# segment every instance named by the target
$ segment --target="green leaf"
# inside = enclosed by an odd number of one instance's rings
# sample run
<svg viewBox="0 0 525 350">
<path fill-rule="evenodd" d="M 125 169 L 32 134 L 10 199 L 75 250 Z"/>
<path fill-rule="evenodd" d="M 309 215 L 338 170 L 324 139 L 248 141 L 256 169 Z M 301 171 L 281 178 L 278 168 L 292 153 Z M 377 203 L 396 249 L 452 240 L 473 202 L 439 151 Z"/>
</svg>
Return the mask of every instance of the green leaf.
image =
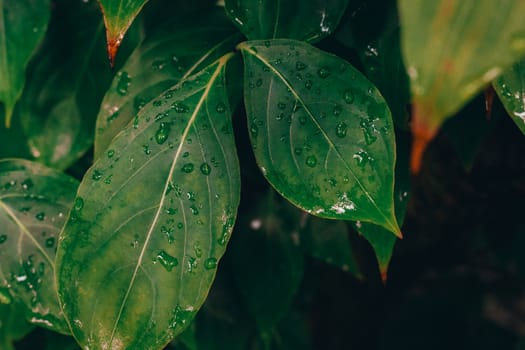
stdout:
<svg viewBox="0 0 525 350">
<path fill-rule="evenodd" d="M 359 278 L 362 277 L 352 251 L 352 246 L 349 237 L 349 229 L 345 221 L 321 219 L 313 216 L 308 216 L 306 226 L 301 232 L 301 245 L 304 251 L 310 255 L 322 261 L 340 267 L 343 271 L 347 271 Z"/>
<path fill-rule="evenodd" d="M 55 262 L 54 257 L 59 234 L 65 221 L 66 216 L 72 205 L 78 182 L 70 177 L 36 163 L 24 160 L 9 159 L 0 161 L 0 225 L 2 229 L 0 236 L 0 296 L 24 303 L 26 317 L 29 322 L 63 333 L 68 333 L 68 329 L 58 303 L 54 281 Z"/>
<path fill-rule="evenodd" d="M 15 303 L 4 304 L 5 299 L 2 298 L 2 293 L 0 290 L 0 349 L 5 350 L 14 350 L 15 348 L 13 342 L 22 338 L 28 334 L 32 329 L 34 327 L 25 320 L 24 309 L 22 305 Z"/>
<path fill-rule="evenodd" d="M 525 61 L 522 60 L 514 65 L 509 69 L 504 72 L 501 76 L 493 81 L 494 88 L 508 113 L 523 134 L 525 134 Z"/>
<path fill-rule="evenodd" d="M 160 348 L 184 330 L 204 301 L 215 275 L 217 264 L 224 252 L 235 220 L 240 188 L 238 163 L 233 137 L 224 71 L 231 53 L 172 88 L 144 107 L 137 116 L 111 143 L 105 157 L 101 157 L 86 173 L 79 188 L 74 208 L 67 222 L 57 254 L 57 279 L 60 301 L 77 341 L 84 347 L 120 349 L 137 349 Z"/>
<path fill-rule="evenodd" d="M 303 276 L 304 260 L 299 244 L 298 222 L 297 215 L 285 210 L 287 203 L 279 203 L 273 191 L 269 191 L 267 196 L 259 199 L 259 205 L 241 216 L 243 220 L 236 225 L 236 235 L 232 243 L 231 249 L 234 278 L 248 309 L 251 313 L 264 337 L 270 337 L 273 329 L 289 309 Z"/>
<path fill-rule="evenodd" d="M 412 129 L 415 136 L 412 159 L 412 168 L 418 171 L 423 152 L 427 144 L 433 137 L 445 119 L 454 114 L 486 85 L 523 56 L 525 52 L 525 22 L 522 17 L 525 10 L 525 2 L 521 0 L 507 0 L 496 2 L 489 0 L 450 0 L 428 1 L 398 0 L 402 27 L 402 49 L 410 78 L 413 103 L 413 112 Z"/>
<path fill-rule="evenodd" d="M 344 12 L 349 0 L 310 1 L 294 0 L 270 0 L 266 1 L 254 0 L 225 0 L 225 6 L 228 14 L 232 20 L 249 40 L 287 38 L 315 42 L 332 33 L 337 26 Z"/>
<path fill-rule="evenodd" d="M 83 155 L 93 145 L 93 133 L 96 118 L 102 98 L 110 83 L 113 75 L 107 64 L 107 60 L 104 53 L 104 31 L 102 19 L 98 8 L 94 2 L 72 1 L 67 0 L 58 2 L 49 28 L 48 37 L 28 69 L 28 83 L 17 109 L 17 116 L 21 121 L 32 155 L 40 162 L 53 167 L 63 169 L 67 168 Z"/>
<path fill-rule="evenodd" d="M 205 67 L 233 48 L 237 41 L 238 36 L 234 34 L 234 29 L 222 11 L 215 10 L 206 12 L 200 19 L 184 20 L 177 18 L 168 22 L 148 37 L 131 55 L 126 63 L 117 74 L 104 98 L 96 123 L 95 150 L 95 158 L 99 158 L 103 153 L 113 138 L 137 114 L 140 109 L 163 91 L 185 78 Z"/>
<path fill-rule="evenodd" d="M 33 53 L 45 34 L 50 15 L 50 5 L 49 0 L 19 0 L 15 1 L 7 0 L 0 0 L 0 102 L 4 103 L 5 121 L 6 126 L 9 127 L 11 122 L 11 117 L 16 103 L 22 93 L 25 81 L 25 73 L 26 67 Z"/>
<path fill-rule="evenodd" d="M 373 84 L 348 63 L 337 57 L 319 50 L 306 43 L 290 40 L 277 39 L 270 41 L 252 41 L 239 45 L 245 59 L 245 101 L 251 140 L 257 161 L 264 175 L 276 190 L 295 205 L 314 215 L 326 218 L 367 221 L 380 225 L 397 235 L 401 234 L 394 215 L 393 190 L 395 151 L 393 124 L 388 106 Z"/>
<path fill-rule="evenodd" d="M 126 33 L 134 20 L 148 0 L 98 0 L 103 13 L 106 30 L 107 44 L 107 49 L 111 65 L 113 65 L 117 51 Z"/>
</svg>

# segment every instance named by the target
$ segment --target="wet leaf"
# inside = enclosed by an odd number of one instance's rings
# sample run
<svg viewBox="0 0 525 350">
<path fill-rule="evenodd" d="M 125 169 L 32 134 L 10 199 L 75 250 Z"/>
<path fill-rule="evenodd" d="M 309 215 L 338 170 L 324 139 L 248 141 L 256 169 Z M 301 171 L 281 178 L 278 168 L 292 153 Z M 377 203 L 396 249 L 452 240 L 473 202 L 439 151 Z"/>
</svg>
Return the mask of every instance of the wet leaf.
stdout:
<svg viewBox="0 0 525 350">
<path fill-rule="evenodd" d="M 312 1 L 290 0 L 283 1 L 279 0 L 262 1 L 258 0 L 225 0 L 225 6 L 228 14 L 232 20 L 249 40 L 283 38 L 287 38 L 315 42 L 332 33 L 335 29 L 344 13 L 349 0 L 316 0 Z"/>
<path fill-rule="evenodd" d="M 419 170 L 422 155 L 427 144 L 434 136 L 444 120 L 454 114 L 486 85 L 514 63 L 525 55 L 525 22 L 522 17 L 525 10 L 525 2 L 521 0 L 508 0 L 497 2 L 490 0 L 450 0 L 426 1 L 400 0 L 398 3 L 402 27 L 402 49 L 410 78 L 413 102 L 413 112 L 412 129 L 414 136 L 414 143 L 412 150 L 411 168 L 415 171 Z"/>
<path fill-rule="evenodd" d="M 120 349 L 137 349 L 160 348 L 184 330 L 204 301 L 215 275 L 217 264 L 224 252 L 235 220 L 240 188 L 239 171 L 231 124 L 231 111 L 228 104 L 224 72 L 226 63 L 232 55 L 226 55 L 203 70 L 163 93 L 140 111 L 136 118 L 114 139 L 106 153 L 86 173 L 81 183 L 73 210 L 67 222 L 57 254 L 57 281 L 61 303 L 76 339 L 84 347 Z M 75 281 L 75 288 L 71 288 L 71 281 Z"/>
<path fill-rule="evenodd" d="M 95 150 L 95 158 L 99 158 L 103 153 L 113 138 L 138 112 L 143 106 L 169 87 L 205 67 L 228 51 L 232 49 L 239 38 L 234 34 L 235 30 L 221 10 L 216 10 L 203 14 L 199 20 L 182 20 L 178 18 L 169 21 L 158 30 L 149 36 L 131 55 L 126 63 L 117 74 L 104 98 L 96 123 Z"/>
<path fill-rule="evenodd" d="M 521 132 L 525 134 L 525 61 L 522 60 L 514 65 L 498 78 L 493 81 L 494 88 L 508 113 L 521 131 Z"/>
<path fill-rule="evenodd" d="M 104 53 L 104 31 L 102 19 L 96 3 L 90 2 L 62 0 L 57 2 L 49 28 L 48 35 L 41 49 L 36 55 L 28 70 L 28 82 L 17 108 L 16 117 L 20 119 L 32 156 L 40 162 L 53 167 L 63 169 L 67 168 L 83 155 L 92 146 L 95 120 L 102 98 L 110 83 L 113 75 L 107 64 L 107 60 Z M 129 39 L 137 35 L 135 29 Z M 132 44 L 130 40 L 126 40 L 125 46 Z M 124 49 L 129 52 L 129 47 Z"/>
<path fill-rule="evenodd" d="M 393 124 L 388 106 L 374 85 L 344 60 L 319 50 L 306 43 L 290 40 L 277 39 L 270 41 L 253 41 L 244 43 L 239 46 L 245 58 L 245 101 L 251 140 L 257 162 L 264 175 L 276 190 L 295 205 L 314 215 L 326 218 L 367 221 L 380 225 L 397 235 L 401 234 L 394 215 L 393 200 L 393 187 L 395 152 Z"/>
<path fill-rule="evenodd" d="M 2 229 L 0 233 L 0 297 L 24 303 L 26 319 L 31 323 L 63 333 L 68 333 L 68 329 L 58 303 L 54 281 L 55 264 L 54 259 L 58 237 L 72 204 L 78 182 L 68 176 L 35 163 L 24 160 L 11 159 L 0 161 L 0 225 Z"/>
<path fill-rule="evenodd" d="M 45 34 L 50 15 L 50 5 L 49 0 L 24 0 L 10 1 L 0 1 L 0 102 L 4 104 L 5 124 L 9 128 L 14 107 L 21 94 L 24 87 L 26 67 L 35 50 Z"/>
<path fill-rule="evenodd" d="M 270 191 L 265 197 L 260 197 L 259 204 L 248 212 L 242 214 L 242 219 L 236 227 L 236 234 L 231 247 L 233 274 L 237 285 L 247 307 L 264 337 L 270 337 L 273 329 L 289 309 L 303 276 L 304 260 L 299 244 L 298 222 L 293 215 L 280 215 L 287 203 L 280 204 L 274 192 Z"/>
<path fill-rule="evenodd" d="M 106 30 L 107 46 L 107 51 L 111 65 L 113 66 L 118 48 L 119 48 L 126 33 L 134 20 L 148 0 L 98 0 L 103 13 Z"/>
</svg>

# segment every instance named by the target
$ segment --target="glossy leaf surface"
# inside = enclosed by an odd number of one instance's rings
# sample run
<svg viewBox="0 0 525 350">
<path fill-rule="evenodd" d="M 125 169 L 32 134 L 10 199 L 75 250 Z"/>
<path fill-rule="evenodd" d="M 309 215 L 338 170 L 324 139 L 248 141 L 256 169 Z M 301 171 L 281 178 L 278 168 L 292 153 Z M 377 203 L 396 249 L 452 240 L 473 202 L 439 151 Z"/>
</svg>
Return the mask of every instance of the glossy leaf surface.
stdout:
<svg viewBox="0 0 525 350">
<path fill-rule="evenodd" d="M 0 161 L 0 232 L 0 296 L 24 303 L 26 319 L 32 323 L 49 328 L 62 333 L 68 333 L 67 326 L 59 306 L 54 283 L 55 253 L 58 237 L 72 204 L 78 182 L 66 175 L 29 161 L 12 159 Z"/>
<path fill-rule="evenodd" d="M 274 188 L 292 203 L 314 215 L 326 218 L 369 221 L 382 226 L 399 236 L 400 231 L 394 215 L 393 198 L 393 174 L 395 159 L 394 131 L 390 112 L 386 103 L 374 85 L 344 60 L 319 50 L 306 43 L 290 40 L 277 39 L 270 41 L 251 41 L 240 45 L 245 61 L 245 80 L 244 95 L 251 140 L 257 162 L 263 173 Z"/>
<path fill-rule="evenodd" d="M 348 0 L 315 0 L 311 1 L 293 0 L 271 0 L 267 1 L 253 0 L 225 0 L 225 6 L 228 14 L 232 20 L 249 40 L 287 38 L 314 42 L 319 40 L 333 32 L 337 26 L 348 4 Z"/>
<path fill-rule="evenodd" d="M 298 210 L 291 208 L 296 213 L 286 210 L 287 203 L 279 203 L 279 199 L 272 189 L 267 195 L 259 199 L 259 205 L 248 212 L 242 214 L 242 219 L 236 227 L 236 232 L 231 248 L 234 278 L 247 307 L 256 322 L 260 332 L 266 337 L 271 335 L 273 329 L 289 309 L 302 279 L 304 266 L 303 255 L 299 245 L 298 228 Z"/>
<path fill-rule="evenodd" d="M 1 0 L 0 5 L 0 100 L 3 104 L 5 115 L 5 124 L 9 127 L 14 107 L 21 94 L 24 87 L 26 66 L 38 45 L 44 36 L 48 23 L 50 15 L 50 4 L 49 0 L 19 0 L 15 1 L 5 0 Z"/>
<path fill-rule="evenodd" d="M 493 85 L 499 97 L 512 119 L 521 131 L 521 132 L 525 134 L 525 61 L 520 61 L 514 65 L 498 78 L 494 80 Z"/>
<path fill-rule="evenodd" d="M 230 50 L 235 46 L 235 30 L 221 10 L 214 10 L 196 20 L 182 20 L 178 17 L 164 24 L 161 28 L 150 35 L 131 55 L 125 64 L 115 77 L 102 103 L 101 109 L 97 118 L 95 142 L 95 159 L 101 156 L 115 135 L 119 133 L 125 125 L 129 123 L 143 106 L 164 91 L 178 82 L 205 67 Z"/>
<path fill-rule="evenodd" d="M 136 349 L 160 348 L 184 330 L 204 301 L 213 280 L 218 262 L 223 254 L 235 220 L 240 188 L 238 163 L 233 137 L 224 75 L 228 55 L 165 92 L 142 109 L 135 119 L 111 143 L 107 152 L 87 172 L 81 184 L 57 254 L 57 277 L 60 300 L 75 337 L 85 348 Z M 70 281 L 75 281 L 75 288 L 71 288 Z"/>
<path fill-rule="evenodd" d="M 421 157 L 426 145 L 433 137 L 445 119 L 455 113 L 487 84 L 525 55 L 525 22 L 522 17 L 525 10 L 525 2 L 521 0 L 508 0 L 497 2 L 490 0 L 449 0 L 429 1 L 398 0 L 402 29 L 402 49 L 410 78 L 413 102 L 413 115 L 412 128 L 415 138 L 412 153 L 412 169 L 416 171 L 420 168 Z"/>
<path fill-rule="evenodd" d="M 134 20 L 148 0 L 98 0 L 103 13 L 106 30 L 107 45 L 107 49 L 111 65 L 113 65 L 117 51 L 122 42 L 124 36 Z"/>
</svg>

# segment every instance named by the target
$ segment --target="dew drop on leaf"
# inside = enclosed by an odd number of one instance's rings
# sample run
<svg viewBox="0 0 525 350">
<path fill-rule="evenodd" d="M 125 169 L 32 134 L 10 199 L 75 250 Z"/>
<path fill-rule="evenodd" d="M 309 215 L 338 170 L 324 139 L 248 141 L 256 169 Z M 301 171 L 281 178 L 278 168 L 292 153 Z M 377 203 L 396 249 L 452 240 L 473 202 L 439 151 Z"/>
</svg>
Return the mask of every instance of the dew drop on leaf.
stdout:
<svg viewBox="0 0 525 350">
<path fill-rule="evenodd" d="M 333 112 L 334 116 L 339 116 L 342 112 L 342 107 L 339 105 L 335 105 L 333 109 Z"/>
<path fill-rule="evenodd" d="M 340 138 L 342 138 L 346 137 L 347 133 L 347 124 L 344 122 L 340 122 L 336 127 L 336 135 Z"/>
<path fill-rule="evenodd" d="M 216 111 L 219 113 L 224 113 L 226 110 L 226 105 L 225 107 L 224 103 L 218 103 L 216 107 Z"/>
<path fill-rule="evenodd" d="M 312 81 L 313 80 L 306 80 L 305 83 L 305 89 L 306 87 L 309 91 L 311 89 L 313 84 Z"/>
<path fill-rule="evenodd" d="M 181 170 L 186 173 L 190 173 L 194 170 L 194 166 L 193 163 L 188 163 L 184 164 Z"/>
<path fill-rule="evenodd" d="M 217 259 L 212 257 L 205 260 L 204 265 L 205 269 L 209 270 L 214 269 L 216 268 L 217 264 Z"/>
<path fill-rule="evenodd" d="M 163 144 L 168 138 L 170 130 L 170 126 L 168 123 L 162 122 L 161 121 L 159 128 L 156 133 L 155 135 L 155 139 L 158 144 Z"/>
<path fill-rule="evenodd" d="M 296 64 L 296 70 L 300 71 L 305 69 L 306 68 L 306 64 L 300 61 L 297 61 Z"/>
<path fill-rule="evenodd" d="M 54 237 L 50 237 L 46 239 L 45 242 L 46 247 L 51 248 L 55 245 L 55 239 Z"/>
<path fill-rule="evenodd" d="M 92 175 L 92 179 L 96 181 L 100 180 L 102 178 L 103 174 L 98 170 L 94 170 L 93 174 Z"/>
<path fill-rule="evenodd" d="M 169 254 L 166 251 L 162 250 L 157 254 L 156 259 L 156 261 L 159 261 L 162 266 L 169 272 L 173 270 L 172 269 L 178 265 L 178 260 L 174 257 Z"/>
<path fill-rule="evenodd" d="M 207 163 L 202 163 L 200 167 L 200 169 L 201 173 L 205 175 L 209 175 L 211 172 L 211 166 Z"/>
<path fill-rule="evenodd" d="M 171 106 L 173 110 L 177 113 L 185 113 L 189 111 L 188 107 L 185 105 L 179 102 L 176 102 L 171 105 Z"/>
<path fill-rule="evenodd" d="M 354 95 L 352 91 L 350 90 L 346 90 L 343 95 L 343 97 L 344 101 L 348 104 L 352 104 L 354 101 Z"/>
<path fill-rule="evenodd" d="M 46 216 L 44 212 L 40 212 L 36 214 L 35 217 L 37 220 L 42 221 L 44 220 Z"/>
<path fill-rule="evenodd" d="M 34 185 L 33 181 L 29 178 L 25 180 L 21 183 L 23 189 L 26 190 L 31 189 Z"/>
<path fill-rule="evenodd" d="M 252 123 L 251 127 L 250 128 L 250 132 L 252 136 L 252 137 L 256 138 L 258 135 L 259 128 L 258 127 L 255 123 Z"/>
<path fill-rule="evenodd" d="M 81 211 L 84 205 L 84 201 L 81 197 L 77 197 L 75 200 L 74 205 L 74 210 L 76 211 Z"/>
<path fill-rule="evenodd" d="M 127 72 L 120 72 L 119 75 L 120 76 L 117 85 L 116 89 L 119 95 L 123 96 L 127 94 L 128 90 L 131 80 Z"/>
<path fill-rule="evenodd" d="M 7 236 L 6 234 L 2 234 L 1 236 L 0 234 L 0 244 L 2 244 L 7 240 Z"/>
<path fill-rule="evenodd" d="M 311 155 L 307 157 L 305 162 L 307 166 L 314 168 L 317 164 L 317 160 L 315 156 Z"/>
<path fill-rule="evenodd" d="M 329 70 L 327 68 L 321 67 L 323 68 L 319 68 L 317 72 L 319 77 L 323 79 L 327 78 L 331 74 Z"/>
</svg>

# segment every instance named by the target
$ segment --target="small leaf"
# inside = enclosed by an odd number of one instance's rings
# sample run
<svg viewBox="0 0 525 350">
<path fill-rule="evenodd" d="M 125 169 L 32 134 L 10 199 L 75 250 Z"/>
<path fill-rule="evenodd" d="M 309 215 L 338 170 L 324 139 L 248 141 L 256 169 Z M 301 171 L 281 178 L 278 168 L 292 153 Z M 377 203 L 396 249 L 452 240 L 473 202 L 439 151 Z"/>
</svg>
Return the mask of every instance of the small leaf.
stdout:
<svg viewBox="0 0 525 350">
<path fill-rule="evenodd" d="M 525 22 L 522 17 L 525 10 L 525 2 L 521 0 L 508 0 L 497 2 L 490 0 L 450 0 L 428 1 L 398 0 L 402 27 L 402 49 L 410 78 L 413 102 L 413 112 L 412 129 L 414 136 L 411 165 L 412 171 L 417 172 L 421 165 L 421 158 L 427 144 L 434 136 L 445 119 L 456 113 L 467 101 L 478 93 L 490 82 L 525 54 Z"/>
<path fill-rule="evenodd" d="M 373 84 L 347 62 L 337 57 L 319 50 L 306 43 L 290 40 L 277 39 L 269 41 L 251 41 L 239 45 L 245 59 L 245 101 L 251 140 L 257 161 L 264 175 L 276 190 L 295 205 L 314 215 L 326 218 L 368 221 L 382 226 L 399 236 L 401 235 L 394 213 L 393 200 L 393 187 L 395 155 L 394 133 L 391 116 L 388 106 Z"/>
<path fill-rule="evenodd" d="M 119 133 L 123 127 L 129 123 L 142 107 L 165 90 L 174 85 L 179 81 L 202 69 L 233 48 L 239 38 L 234 33 L 234 29 L 222 11 L 216 10 L 202 14 L 201 18 L 181 21 L 180 17 L 165 23 L 162 28 L 156 31 L 145 40 L 131 55 L 126 63 L 117 74 L 103 100 L 96 124 L 95 149 L 95 158 L 99 158 L 103 153 L 115 135 Z"/>
<path fill-rule="evenodd" d="M 345 11 L 348 0 L 311 1 L 293 0 L 270 0 L 266 1 L 254 0 L 225 0 L 225 7 L 228 14 L 232 20 L 249 40 L 287 38 L 315 42 L 332 33 L 337 26 Z"/>
<path fill-rule="evenodd" d="M 111 143 L 107 152 L 88 170 L 81 183 L 74 206 L 63 232 L 63 239 L 57 251 L 57 279 L 60 301 L 75 337 L 84 348 L 139 349 L 160 348 L 184 330 L 204 301 L 215 275 L 217 265 L 224 252 L 235 220 L 240 188 L 238 163 L 233 137 L 224 72 L 229 54 L 165 92 L 143 108 L 133 121 Z"/>
<path fill-rule="evenodd" d="M 303 276 L 304 260 L 299 244 L 298 222 L 293 215 L 279 215 L 286 204 L 280 205 L 273 191 L 269 191 L 267 198 L 260 198 L 259 205 L 248 212 L 241 215 L 243 219 L 236 227 L 236 235 L 231 248 L 234 278 L 248 309 L 255 320 L 261 333 L 266 337 L 271 335 L 273 329 L 289 309 Z"/>
<path fill-rule="evenodd" d="M 114 65 L 115 58 L 117 51 L 123 40 L 124 36 L 134 20 L 148 0 L 98 0 L 103 13 L 106 30 L 107 44 L 107 49 L 111 65 Z"/>
<path fill-rule="evenodd" d="M 12 114 L 16 103 L 22 93 L 25 81 L 25 71 L 28 63 L 36 48 L 44 36 L 50 16 L 50 5 L 49 0 L 1 0 L 0 5 L 0 101 L 4 103 L 5 121 L 6 128 L 10 126 Z"/>
<path fill-rule="evenodd" d="M 55 264 L 54 259 L 59 234 L 65 221 L 66 216 L 72 205 L 75 192 L 78 185 L 77 181 L 68 176 L 35 163 L 24 160 L 11 159 L 0 161 L 0 225 L 2 229 L 0 236 L 0 294 L 24 304 L 26 319 L 32 323 L 63 333 L 68 333 L 68 329 L 58 303 L 54 281 Z"/>
<path fill-rule="evenodd" d="M 497 93 L 505 108 L 522 133 L 525 134 L 525 61 L 520 61 L 507 70 L 498 78 L 493 81 L 493 86 Z"/>
</svg>

